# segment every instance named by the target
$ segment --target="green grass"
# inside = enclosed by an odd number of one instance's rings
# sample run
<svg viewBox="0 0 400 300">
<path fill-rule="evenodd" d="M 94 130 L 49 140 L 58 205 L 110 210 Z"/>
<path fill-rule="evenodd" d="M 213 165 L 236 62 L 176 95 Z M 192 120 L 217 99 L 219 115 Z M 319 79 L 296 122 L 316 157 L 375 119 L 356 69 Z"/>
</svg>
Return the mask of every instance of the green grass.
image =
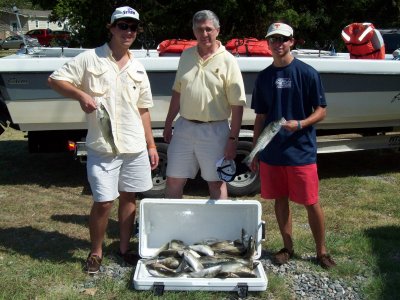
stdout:
<svg viewBox="0 0 400 300">
<path fill-rule="evenodd" d="M 13 49 L 8 50 L 0 49 L 0 58 L 8 55 L 14 54 L 18 51 Z"/>
<path fill-rule="evenodd" d="M 0 139 L 0 299 L 100 299 L 154 299 L 153 293 L 133 290 L 130 272 L 123 281 L 104 276 L 90 284 L 92 279 L 81 270 L 90 246 L 87 227 L 88 215 L 92 201 L 84 167 L 67 154 L 29 154 L 26 140 L 23 133 L 8 128 Z M 326 276 L 352 282 L 358 276 L 366 276 L 360 287 L 364 299 L 396 299 L 400 293 L 400 224 L 399 193 L 400 175 L 399 153 L 391 151 L 367 151 L 350 153 L 326 154 L 319 156 L 320 189 L 321 203 L 324 209 L 326 220 L 327 246 L 339 265 Z M 314 244 L 308 224 L 305 208 L 292 204 L 295 248 L 298 255 L 314 255 Z M 283 247 L 273 211 L 273 202 L 260 200 L 260 194 L 242 199 L 259 199 L 263 205 L 262 219 L 266 221 L 266 239 L 262 248 L 271 252 Z M 277 276 L 266 270 L 269 282 L 267 291 L 260 293 L 250 293 L 251 297 L 262 299 L 293 299 L 293 292 L 285 278 Z M 232 297 L 233 293 L 197 292 L 165 292 L 163 299 L 226 299 Z M 105 252 L 109 253 L 117 248 L 118 242 L 117 215 L 114 207 L 105 239 Z M 185 198 L 204 198 L 207 193 L 203 182 L 191 181 L 185 191 Z M 326 272 L 309 262 L 301 262 L 307 264 L 315 271 L 325 277 Z M 105 264 L 110 263 L 106 257 Z"/>
</svg>

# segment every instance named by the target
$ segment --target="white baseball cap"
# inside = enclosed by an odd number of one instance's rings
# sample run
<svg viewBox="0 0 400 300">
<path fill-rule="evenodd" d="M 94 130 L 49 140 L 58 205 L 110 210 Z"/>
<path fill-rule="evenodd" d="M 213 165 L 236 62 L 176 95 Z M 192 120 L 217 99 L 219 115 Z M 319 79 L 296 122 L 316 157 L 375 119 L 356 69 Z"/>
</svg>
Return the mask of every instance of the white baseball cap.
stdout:
<svg viewBox="0 0 400 300">
<path fill-rule="evenodd" d="M 134 9 L 128 6 L 126 6 L 122 7 L 116 8 L 111 17 L 111 24 L 113 24 L 116 20 L 124 18 L 129 18 L 133 19 L 137 21 L 141 21 L 139 19 L 139 13 Z"/>
<path fill-rule="evenodd" d="M 223 157 L 219 160 L 218 160 L 216 164 L 218 176 L 222 181 L 229 182 L 234 180 L 236 173 L 236 165 L 234 160 L 228 160 Z"/>
<path fill-rule="evenodd" d="M 269 26 L 266 37 L 268 37 L 274 35 L 281 35 L 286 36 L 288 37 L 293 36 L 293 28 L 290 26 L 284 23 L 274 23 Z"/>
</svg>

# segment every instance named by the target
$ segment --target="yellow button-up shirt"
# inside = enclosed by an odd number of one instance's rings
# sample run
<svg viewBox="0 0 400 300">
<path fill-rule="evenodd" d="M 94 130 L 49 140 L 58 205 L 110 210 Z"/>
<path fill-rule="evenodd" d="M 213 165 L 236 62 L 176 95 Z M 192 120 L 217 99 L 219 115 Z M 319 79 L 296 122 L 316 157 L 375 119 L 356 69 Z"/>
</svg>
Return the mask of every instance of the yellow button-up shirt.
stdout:
<svg viewBox="0 0 400 300">
<path fill-rule="evenodd" d="M 241 72 L 237 62 L 234 56 L 226 50 L 221 44 L 216 52 L 204 61 L 199 55 L 196 47 L 190 48 L 183 52 L 180 59 L 178 69 L 173 87 L 173 90 L 180 93 L 180 115 L 189 120 L 212 121 L 226 120 L 230 117 L 231 111 L 231 105 L 245 106 L 246 99 L 243 80 Z"/>
<path fill-rule="evenodd" d="M 97 104 L 103 103 L 110 116 L 114 141 L 120 153 L 137 153 L 146 149 L 146 143 L 143 126 L 138 108 L 149 108 L 153 106 L 153 103 L 149 80 L 143 65 L 131 56 L 129 62 L 120 70 L 107 44 L 103 46 L 90 50 L 84 52 L 68 62 L 61 68 L 52 73 L 50 77 L 56 80 L 63 80 L 68 81 L 94 98 Z M 86 139 L 86 146 L 96 151 L 111 153 L 112 151 L 111 147 L 105 140 L 101 132 L 97 118 L 96 111 L 90 114 L 86 114 L 88 123 L 88 133 Z"/>
</svg>

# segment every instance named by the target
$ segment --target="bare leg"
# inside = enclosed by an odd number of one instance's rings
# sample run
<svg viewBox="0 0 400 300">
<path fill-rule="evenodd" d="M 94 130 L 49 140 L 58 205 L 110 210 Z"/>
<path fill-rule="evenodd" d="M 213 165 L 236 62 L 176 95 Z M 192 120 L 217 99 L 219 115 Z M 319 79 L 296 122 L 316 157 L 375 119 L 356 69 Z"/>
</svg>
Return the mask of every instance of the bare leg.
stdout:
<svg viewBox="0 0 400 300">
<path fill-rule="evenodd" d="M 130 239 L 132 235 L 134 222 L 135 218 L 136 202 L 135 201 L 136 197 L 136 193 L 126 192 L 120 192 L 118 215 L 120 235 L 120 253 L 124 253 L 128 252 Z"/>
<path fill-rule="evenodd" d="M 308 217 L 309 224 L 315 241 L 316 247 L 317 256 L 319 256 L 326 253 L 325 239 L 325 235 L 324 216 L 323 211 L 319 203 L 315 203 L 317 204 L 306 206 Z"/>
<path fill-rule="evenodd" d="M 210 196 L 211 199 L 226 199 L 228 198 L 226 182 L 220 181 L 209 181 L 208 184 Z"/>
<path fill-rule="evenodd" d="M 113 205 L 113 201 L 109 201 L 107 202 L 94 202 L 91 209 L 89 220 L 89 228 L 91 243 L 91 253 L 102 257 L 102 245 L 108 222 L 110 212 Z"/>
<path fill-rule="evenodd" d="M 167 198 L 176 199 L 181 199 L 183 195 L 183 190 L 187 180 L 186 178 L 180 178 L 168 177 L 167 176 L 165 197 Z"/>
<path fill-rule="evenodd" d="M 282 238 L 283 239 L 284 247 L 290 251 L 294 250 L 293 249 L 292 232 L 292 218 L 288 198 L 281 198 L 275 200 L 275 213 Z"/>
</svg>

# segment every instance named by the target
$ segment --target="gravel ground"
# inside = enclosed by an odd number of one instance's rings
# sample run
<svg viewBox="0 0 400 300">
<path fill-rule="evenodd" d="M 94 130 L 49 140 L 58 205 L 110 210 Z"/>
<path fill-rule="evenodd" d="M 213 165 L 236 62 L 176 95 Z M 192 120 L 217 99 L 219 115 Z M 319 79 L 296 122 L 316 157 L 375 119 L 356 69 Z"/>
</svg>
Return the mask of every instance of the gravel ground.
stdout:
<svg viewBox="0 0 400 300">
<path fill-rule="evenodd" d="M 311 266 L 314 262 L 315 258 L 312 256 L 304 256 L 299 259 L 291 260 L 287 265 L 277 266 L 272 263 L 271 254 L 264 252 L 259 260 L 263 265 L 267 275 L 272 273 L 279 277 L 283 277 L 291 288 L 294 299 L 310 300 L 329 299 L 362 300 L 359 285 L 367 279 L 362 276 L 357 276 L 352 281 L 351 285 L 340 279 L 336 279 L 329 276 L 329 272 L 322 270 L 314 270 Z M 85 282 L 76 287 L 80 293 L 90 293 L 90 290 L 96 287 L 96 282 L 103 277 L 108 277 L 119 281 L 125 286 L 126 280 L 130 280 L 133 276 L 131 267 L 112 255 L 108 255 L 108 262 L 101 267 L 101 271 L 97 274 L 93 276 L 88 276 Z M 252 296 L 250 291 L 246 299 L 261 299 Z M 238 299 L 237 295 L 234 292 L 231 297 L 225 299 Z M 273 295 L 268 299 L 273 299 Z"/>
</svg>

